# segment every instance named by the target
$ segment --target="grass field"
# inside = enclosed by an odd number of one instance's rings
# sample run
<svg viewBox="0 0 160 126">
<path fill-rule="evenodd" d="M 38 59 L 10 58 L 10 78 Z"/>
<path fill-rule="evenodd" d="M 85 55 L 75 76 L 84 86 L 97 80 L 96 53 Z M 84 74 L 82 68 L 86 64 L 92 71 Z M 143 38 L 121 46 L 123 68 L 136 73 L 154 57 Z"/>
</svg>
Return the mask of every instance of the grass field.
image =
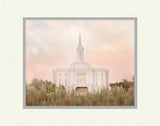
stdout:
<svg viewBox="0 0 160 126">
<path fill-rule="evenodd" d="M 34 79 L 31 84 L 27 85 L 26 88 L 26 106 L 134 106 L 134 86 L 131 86 L 127 88 L 127 91 L 124 87 L 120 86 L 121 87 L 116 86 L 114 87 L 110 90 L 105 89 L 105 88 L 100 90 L 97 92 L 92 92 L 94 93 L 87 92 L 87 94 L 85 95 L 77 95 L 75 90 L 71 89 L 73 90 L 70 92 L 66 91 L 65 87 L 61 85 L 61 86 L 58 87 L 50 82 L 41 80 Z"/>
</svg>

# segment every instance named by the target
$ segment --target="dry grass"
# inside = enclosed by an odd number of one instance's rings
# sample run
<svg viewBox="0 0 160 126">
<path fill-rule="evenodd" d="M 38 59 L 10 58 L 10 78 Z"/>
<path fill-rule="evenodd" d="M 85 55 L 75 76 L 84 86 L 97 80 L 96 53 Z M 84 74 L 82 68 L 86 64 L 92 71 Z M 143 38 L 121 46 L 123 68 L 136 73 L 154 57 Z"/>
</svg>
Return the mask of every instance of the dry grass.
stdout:
<svg viewBox="0 0 160 126">
<path fill-rule="evenodd" d="M 41 80 L 41 83 L 37 84 L 39 82 L 37 79 L 36 83 L 32 83 L 30 86 L 26 86 L 26 105 L 29 106 L 134 106 L 134 87 L 130 87 L 127 91 L 121 87 L 116 87 L 109 91 L 106 89 L 102 89 L 98 92 L 94 93 L 90 93 L 88 92 L 85 96 L 77 95 L 76 94 L 75 90 L 71 89 L 73 90 L 71 92 L 67 92 L 63 86 L 57 87 L 49 82 L 45 82 Z"/>
</svg>

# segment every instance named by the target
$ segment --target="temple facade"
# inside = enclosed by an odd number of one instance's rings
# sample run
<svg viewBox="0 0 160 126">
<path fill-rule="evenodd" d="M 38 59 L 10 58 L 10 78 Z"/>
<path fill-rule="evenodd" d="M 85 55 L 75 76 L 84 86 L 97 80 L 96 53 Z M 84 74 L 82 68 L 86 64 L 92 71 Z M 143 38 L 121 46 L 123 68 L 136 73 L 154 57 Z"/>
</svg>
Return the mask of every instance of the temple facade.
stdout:
<svg viewBox="0 0 160 126">
<path fill-rule="evenodd" d="M 76 50 L 77 57 L 76 62 L 72 63 L 70 67 L 68 68 L 58 68 L 52 69 L 51 74 L 51 79 L 52 83 L 56 84 L 57 86 L 62 85 L 69 91 L 70 91 L 73 89 L 75 89 L 77 93 L 84 94 L 88 91 L 91 92 L 97 91 L 104 87 L 110 89 L 109 82 L 109 70 L 108 70 L 104 68 L 93 68 L 91 65 L 84 61 L 84 49 L 82 45 L 81 38 L 81 34 L 79 31 L 79 42 L 78 46 Z"/>
</svg>

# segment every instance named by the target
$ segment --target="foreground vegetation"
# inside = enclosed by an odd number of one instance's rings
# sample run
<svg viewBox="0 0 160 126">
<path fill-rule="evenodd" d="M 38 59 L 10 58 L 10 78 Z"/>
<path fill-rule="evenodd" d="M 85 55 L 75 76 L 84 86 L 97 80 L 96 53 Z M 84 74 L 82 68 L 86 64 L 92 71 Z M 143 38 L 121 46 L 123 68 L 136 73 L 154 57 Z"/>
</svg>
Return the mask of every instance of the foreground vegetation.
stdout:
<svg viewBox="0 0 160 126">
<path fill-rule="evenodd" d="M 73 90 L 70 92 L 66 91 L 65 87 L 62 85 L 58 87 L 54 84 L 48 81 L 46 81 L 34 79 L 30 85 L 26 84 L 26 105 L 29 106 L 133 106 L 134 104 L 134 86 L 125 86 L 128 88 L 125 88 L 121 82 L 122 85 L 116 85 L 112 84 L 112 88 L 111 90 L 105 89 L 106 88 L 99 90 L 101 91 L 91 93 L 87 92 L 87 94 L 83 96 L 84 95 L 77 95 L 75 90 L 71 89 Z"/>
</svg>

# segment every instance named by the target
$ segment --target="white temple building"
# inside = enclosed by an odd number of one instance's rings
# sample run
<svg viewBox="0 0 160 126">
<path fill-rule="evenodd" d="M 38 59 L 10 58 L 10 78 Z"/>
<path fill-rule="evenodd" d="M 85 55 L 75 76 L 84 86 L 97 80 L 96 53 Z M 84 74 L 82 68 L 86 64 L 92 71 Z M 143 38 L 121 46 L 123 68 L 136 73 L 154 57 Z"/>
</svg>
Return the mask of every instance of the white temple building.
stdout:
<svg viewBox="0 0 160 126">
<path fill-rule="evenodd" d="M 51 75 L 51 81 L 58 86 L 60 85 L 64 85 L 67 90 L 70 91 L 73 89 L 75 89 L 77 93 L 83 94 L 87 92 L 88 91 L 90 92 L 97 91 L 104 87 L 110 89 L 109 82 L 109 70 L 108 70 L 104 68 L 93 68 L 91 65 L 84 61 L 84 49 L 82 45 L 81 38 L 81 34 L 79 31 L 79 42 L 78 46 L 76 50 L 77 56 L 76 62 L 75 62 L 68 68 L 57 68 L 52 70 Z"/>
</svg>

